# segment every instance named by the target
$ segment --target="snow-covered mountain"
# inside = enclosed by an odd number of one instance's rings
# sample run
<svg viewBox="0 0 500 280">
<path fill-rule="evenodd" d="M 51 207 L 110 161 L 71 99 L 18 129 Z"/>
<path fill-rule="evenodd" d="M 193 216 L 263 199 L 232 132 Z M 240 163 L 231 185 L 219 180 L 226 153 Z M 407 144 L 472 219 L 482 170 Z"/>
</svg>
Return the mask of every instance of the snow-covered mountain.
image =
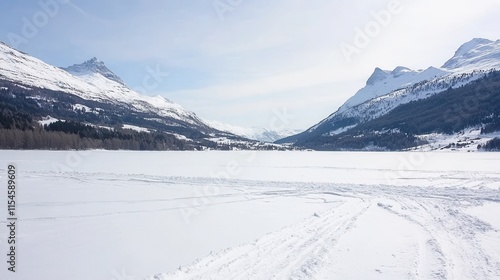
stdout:
<svg viewBox="0 0 500 280">
<path fill-rule="evenodd" d="M 181 106 L 161 96 L 146 96 L 131 90 L 101 62 L 96 59 L 92 59 L 82 64 L 69 67 L 64 70 L 46 63 L 38 59 L 16 50 L 0 42 L 0 79 L 16 82 L 28 86 L 73 94 L 84 99 L 115 104 L 127 107 L 138 112 L 146 112 L 158 114 L 159 116 L 171 118 L 197 126 L 202 127 L 206 126 L 194 113 L 187 110 Z"/>
<path fill-rule="evenodd" d="M 424 70 L 413 70 L 400 66 L 391 71 L 376 68 L 364 87 L 348 100 L 335 112 L 305 132 L 277 141 L 281 143 L 294 143 L 298 141 L 305 141 L 318 137 L 326 137 L 347 131 L 362 123 L 381 117 L 400 105 L 432 96 L 451 88 L 457 88 L 470 83 L 485 76 L 490 71 L 500 69 L 500 40 L 494 41 L 476 38 L 464 44 L 456 51 L 455 55 L 440 68 L 430 67 Z"/>
<path fill-rule="evenodd" d="M 262 143 L 251 139 L 258 139 L 271 142 L 286 135 L 263 131 L 259 137 L 245 134 L 240 136 L 226 129 L 222 131 L 199 119 L 196 114 L 161 96 L 147 96 L 132 90 L 101 61 L 95 58 L 64 68 L 55 67 L 29 55 L 14 49 L 1 42 L 0 44 L 0 98 L 24 115 L 29 115 L 39 123 L 47 123 L 43 120 L 56 120 L 71 121 L 109 130 L 120 129 L 130 129 L 140 132 L 154 132 L 161 140 L 164 146 L 156 147 L 154 138 L 135 140 L 125 139 L 114 147 L 137 147 L 140 140 L 144 147 L 163 149 L 168 146 L 183 150 L 188 149 L 234 149 L 273 150 L 288 149 L 288 147 L 267 143 Z M 133 141 L 133 145 L 124 141 Z M 109 142 L 107 147 L 113 147 Z"/>
<path fill-rule="evenodd" d="M 104 62 L 102 62 L 95 57 L 91 59 L 80 64 L 76 64 L 62 69 L 70 73 L 75 76 L 84 76 L 94 74 L 100 74 L 106 78 L 113 81 L 117 82 L 123 85 L 126 85 L 118 76 L 105 66 Z"/>
<path fill-rule="evenodd" d="M 444 76 L 451 72 L 433 67 L 429 67 L 428 69 L 415 71 L 405 67 L 399 66 L 392 70 L 393 71 L 383 70 L 377 67 L 368 80 L 365 87 L 360 90 L 353 96 L 349 99 L 339 108 L 338 113 L 341 113 L 355 106 L 377 97 L 382 96 L 388 93 L 404 87 L 408 87 L 420 82 L 433 79 Z"/>
<path fill-rule="evenodd" d="M 39 89 L 66 93 L 94 103 L 94 108 L 90 108 L 97 114 L 103 106 L 97 104 L 110 104 L 135 116 L 136 119 L 141 119 L 140 114 L 145 121 L 156 122 L 162 126 L 175 128 L 176 133 L 192 135 L 197 132 L 213 136 L 219 133 L 219 131 L 207 125 L 192 112 L 173 102 L 161 96 L 147 96 L 129 89 L 118 76 L 108 69 L 104 63 L 95 57 L 83 63 L 64 68 L 55 67 L 25 53 L 16 50 L 0 42 L 0 80 L 10 82 L 28 88 Z M 90 105 L 72 104 L 72 107 L 88 107 Z M 135 123 L 129 123 L 133 125 L 143 125 Z M 42 98 L 38 95 L 33 98 Z M 123 116 L 123 112 L 117 114 Z"/>
<path fill-rule="evenodd" d="M 500 64 L 500 40 L 494 41 L 480 38 L 476 38 L 464 44 L 456 51 L 455 55 L 442 66 L 442 68 L 450 70 L 454 72 L 468 72 L 480 69 L 486 70 L 494 68 L 498 69 Z"/>
<path fill-rule="evenodd" d="M 208 125 L 217 129 L 223 131 L 237 135 L 243 137 L 247 139 L 255 140 L 263 142 L 274 142 L 278 140 L 298 133 L 302 131 L 302 130 L 285 129 L 281 130 L 273 130 L 260 127 L 247 128 L 228 124 L 217 121 L 210 121 L 204 120 Z"/>
</svg>

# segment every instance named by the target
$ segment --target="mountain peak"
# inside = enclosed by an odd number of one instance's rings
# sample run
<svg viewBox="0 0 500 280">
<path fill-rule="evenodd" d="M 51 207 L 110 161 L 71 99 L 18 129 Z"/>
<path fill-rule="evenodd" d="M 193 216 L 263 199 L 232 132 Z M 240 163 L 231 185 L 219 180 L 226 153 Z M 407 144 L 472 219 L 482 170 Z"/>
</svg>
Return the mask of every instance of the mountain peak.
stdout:
<svg viewBox="0 0 500 280">
<path fill-rule="evenodd" d="M 399 77 L 407 73 L 409 73 L 414 72 L 414 71 L 406 67 L 400 66 L 396 67 L 391 73 L 395 78 Z"/>
<path fill-rule="evenodd" d="M 117 82 L 123 85 L 125 85 L 123 81 L 119 77 L 106 67 L 106 65 L 102 61 L 95 57 L 92 58 L 80 64 L 76 64 L 62 69 L 76 76 L 82 76 L 90 74 L 100 74 L 106 78 L 113 81 Z"/>
<path fill-rule="evenodd" d="M 374 71 L 373 73 L 367 81 L 366 85 L 373 85 L 377 82 L 382 80 L 388 77 L 390 73 L 390 72 L 383 70 L 377 67 Z"/>
<path fill-rule="evenodd" d="M 493 43 L 493 41 L 487 39 L 481 38 L 475 38 L 470 41 L 463 44 L 457 51 L 455 55 L 461 55 L 466 54 L 466 53 L 480 45 L 489 44 Z"/>
<path fill-rule="evenodd" d="M 476 68 L 496 68 L 491 66 L 499 64 L 494 61 L 498 61 L 500 58 L 500 40 L 495 42 L 487 39 L 479 38 L 475 38 L 470 41 L 465 43 L 458 48 L 453 57 L 444 64 L 441 68 L 450 69 L 455 69 L 471 67 Z"/>
<path fill-rule="evenodd" d="M 94 64 L 98 64 L 102 63 L 102 64 L 104 63 L 95 57 L 94 57 L 85 62 L 86 63 Z"/>
</svg>

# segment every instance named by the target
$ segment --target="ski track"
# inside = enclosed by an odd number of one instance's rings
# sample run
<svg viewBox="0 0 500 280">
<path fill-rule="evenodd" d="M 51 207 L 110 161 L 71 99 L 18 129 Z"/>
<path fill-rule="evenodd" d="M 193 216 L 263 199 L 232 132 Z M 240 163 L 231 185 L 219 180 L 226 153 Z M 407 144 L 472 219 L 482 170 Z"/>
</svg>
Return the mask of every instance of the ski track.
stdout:
<svg viewBox="0 0 500 280">
<path fill-rule="evenodd" d="M 356 226 L 356 222 L 377 199 L 352 199 L 330 208 L 330 210 L 274 233 L 269 234 L 252 243 L 211 255 L 188 266 L 171 273 L 156 275 L 146 280 L 187 279 L 326 279 L 316 277 L 322 269 L 334 266 L 331 261 L 338 240 Z M 409 272 L 408 279 L 500 279 L 500 262 L 485 253 L 475 236 L 494 230 L 499 232 L 486 223 L 462 212 L 459 202 L 425 198 L 421 199 L 389 196 L 383 199 L 390 204 L 376 203 L 377 206 L 422 228 L 428 234 L 420 241 L 414 268 Z M 332 276 L 327 279 L 338 279 Z"/>
<path fill-rule="evenodd" d="M 88 173 L 67 172 L 63 173 L 32 173 L 24 175 L 27 180 L 49 180 L 58 176 L 87 183 L 102 182 L 108 185 L 125 186 L 131 182 L 166 188 L 170 185 L 181 185 L 194 188 L 210 185 L 222 187 L 225 191 L 211 196 L 207 206 L 229 203 L 241 203 L 252 200 L 260 200 L 280 196 L 304 197 L 318 203 L 329 203 L 329 209 L 275 232 L 270 233 L 253 242 L 214 253 L 169 273 L 150 276 L 146 280 L 189 279 L 324 279 L 340 279 L 329 273 L 336 265 L 333 260 L 341 239 L 357 227 L 358 219 L 368 212 L 378 209 L 416 226 L 423 232 L 413 247 L 416 257 L 407 271 L 407 279 L 500 279 L 500 258 L 491 255 L 483 248 L 479 237 L 491 232 L 500 233 L 499 229 L 464 212 L 468 207 L 481 205 L 485 202 L 500 203 L 500 192 L 496 188 L 499 175 L 490 173 L 467 174 L 456 172 L 440 174 L 435 187 L 376 185 L 357 185 L 326 183 L 278 182 L 231 179 L 168 177 L 137 174 L 120 176 L 115 174 L 97 173 L 91 175 L 93 179 L 89 181 L 85 179 L 90 177 Z M 163 203 L 192 200 L 200 197 L 196 196 L 129 200 L 73 201 L 40 201 L 23 203 L 22 207 L 49 207 L 69 205 L 90 206 L 104 204 L 124 204 L 139 207 L 127 211 L 105 212 L 82 215 L 70 215 L 42 216 L 19 219 L 24 223 L 63 219 L 82 219 L 113 215 L 121 215 L 162 211 L 178 211 L 179 207 L 160 207 Z"/>
<path fill-rule="evenodd" d="M 476 240 L 476 235 L 493 230 L 492 226 L 478 219 L 464 213 L 459 201 L 433 201 L 417 199 L 411 199 L 398 197 L 393 199 L 394 204 L 389 206 L 381 206 L 385 209 L 418 225 L 427 231 L 430 238 L 428 242 L 434 249 L 434 251 L 439 253 L 439 261 L 443 267 L 431 275 L 435 279 L 490 279 L 489 276 L 500 277 L 500 264 L 498 260 L 494 260 L 483 251 L 480 243 Z M 433 224 L 428 222 L 433 220 Z"/>
<path fill-rule="evenodd" d="M 213 255 L 197 262 L 190 267 L 181 269 L 177 272 L 167 275 L 158 275 L 150 279 L 310 279 L 332 252 L 328 249 L 333 247 L 341 236 L 348 233 L 355 223 L 357 218 L 367 210 L 371 203 L 358 199 L 353 199 L 352 201 L 342 202 L 331 209 L 318 215 L 307 219 L 297 224 L 284 228 L 278 232 L 269 234 L 261 238 L 252 244 L 248 244 Z M 274 256 L 270 260 L 269 256 Z"/>
<path fill-rule="evenodd" d="M 281 187 L 280 192 L 253 192 L 253 195 L 265 196 L 270 194 L 300 196 L 309 195 L 311 199 L 321 199 L 333 205 L 329 210 L 273 233 L 264 236 L 253 243 L 243 245 L 217 253 L 212 253 L 208 256 L 170 273 L 151 276 L 146 280 L 183 279 L 325 279 L 315 277 L 327 275 L 324 271 L 336 265 L 331 260 L 340 239 L 356 226 L 358 218 L 366 213 L 372 207 L 378 207 L 419 227 L 425 234 L 419 240 L 415 249 L 417 256 L 412 267 L 408 272 L 407 279 L 500 279 L 500 259 L 487 254 L 477 237 L 492 231 L 498 233 L 500 230 L 464 212 L 470 206 L 478 206 L 487 201 L 500 202 L 500 194 L 497 190 L 483 187 L 489 183 L 496 183 L 493 178 L 473 176 L 464 180 L 463 173 L 454 185 L 448 184 L 439 188 L 380 186 L 344 185 L 313 183 L 309 184 L 288 182 L 272 183 Z M 251 189 L 262 187 L 262 182 L 239 180 L 229 180 L 226 184 Z M 338 202 L 313 197 L 322 194 L 338 198 Z M 456 177 L 456 174 L 448 174 L 447 178 Z M 479 186 L 471 190 L 470 185 Z M 332 275 L 327 279 L 338 279 Z"/>
</svg>

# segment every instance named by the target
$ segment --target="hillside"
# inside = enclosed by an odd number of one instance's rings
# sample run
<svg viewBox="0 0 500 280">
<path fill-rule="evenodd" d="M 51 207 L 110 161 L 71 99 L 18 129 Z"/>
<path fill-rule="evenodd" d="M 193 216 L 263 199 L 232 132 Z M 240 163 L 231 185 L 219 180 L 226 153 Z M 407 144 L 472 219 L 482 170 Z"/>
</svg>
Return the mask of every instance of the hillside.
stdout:
<svg viewBox="0 0 500 280">
<path fill-rule="evenodd" d="M 306 138 L 296 142 L 296 145 L 319 150 L 360 150 L 365 149 L 400 150 L 426 144 L 426 139 L 421 135 L 442 134 L 452 136 L 469 128 L 478 127 L 481 131 L 481 135 L 500 131 L 500 71 L 495 71 L 478 80 L 455 89 L 451 88 L 443 92 L 424 99 L 414 101 L 399 106 L 385 115 L 358 125 L 347 131 L 334 135 Z M 481 143 L 486 141 L 477 141 L 476 146 Z"/>
<path fill-rule="evenodd" d="M 474 39 L 462 45 L 448 61 L 441 68 L 429 67 L 428 69 L 415 71 L 408 68 L 399 66 L 391 71 L 376 68 L 364 87 L 348 100 L 335 112 L 314 126 L 303 132 L 277 141 L 277 143 L 287 143 L 303 147 L 325 149 L 387 149 L 394 150 L 416 146 L 426 142 L 414 137 L 420 133 L 441 133 L 452 134 L 459 131 L 453 128 L 439 126 L 433 127 L 434 122 L 426 122 L 425 116 L 433 115 L 436 109 L 442 113 L 462 107 L 460 99 L 449 99 L 442 104 L 443 98 L 429 99 L 451 90 L 457 90 L 484 78 L 496 69 L 500 69 L 500 40 L 492 41 L 485 39 Z M 387 118 L 394 120 L 401 117 L 401 122 L 391 123 L 390 131 L 404 131 L 407 125 L 404 121 L 409 120 L 417 122 L 422 128 L 415 128 L 407 134 L 387 133 L 388 126 L 378 127 L 383 122 L 385 126 Z M 424 108 L 413 109 L 417 101 L 427 99 L 434 100 L 433 104 Z M 375 131 L 380 130 L 376 135 L 354 138 L 349 138 L 366 129 Z M 479 127 L 489 124 L 474 120 L 469 120 L 467 115 L 468 123 Z M 483 80 L 487 83 L 493 82 L 490 77 Z M 379 147 L 373 143 L 385 143 Z M 490 116 L 495 111 L 488 111 Z M 474 99 L 469 102 L 480 102 Z M 395 110 L 397 115 L 391 114 Z M 390 146 L 388 142 L 395 142 Z"/>
<path fill-rule="evenodd" d="M 176 150 L 231 149 L 280 149 L 279 145 L 265 144 L 243 138 L 228 132 L 221 131 L 208 125 L 196 116 L 196 114 L 161 96 L 147 96 L 129 89 L 119 77 L 115 74 L 100 60 L 93 58 L 81 64 L 76 64 L 67 68 L 58 68 L 0 43 L 0 116 L 2 120 L 0 129 L 13 129 L 18 131 L 4 134 L 8 141 L 0 142 L 0 148 L 40 148 L 73 149 L 84 148 L 129 149 L 172 149 Z M 95 127 L 97 134 L 110 136 L 108 138 L 101 136 L 88 139 L 81 139 L 85 133 L 78 131 L 79 137 L 65 135 L 69 131 L 47 132 L 39 123 L 44 119 L 55 119 L 63 121 L 79 123 L 84 131 L 86 126 Z M 38 139 L 40 144 L 29 144 L 32 138 Z M 52 140 L 66 137 L 66 141 Z M 114 133 L 107 133 L 101 129 L 110 130 Z M 20 137 L 24 141 L 15 141 Z M 103 143 L 106 141 L 115 143 Z"/>
</svg>

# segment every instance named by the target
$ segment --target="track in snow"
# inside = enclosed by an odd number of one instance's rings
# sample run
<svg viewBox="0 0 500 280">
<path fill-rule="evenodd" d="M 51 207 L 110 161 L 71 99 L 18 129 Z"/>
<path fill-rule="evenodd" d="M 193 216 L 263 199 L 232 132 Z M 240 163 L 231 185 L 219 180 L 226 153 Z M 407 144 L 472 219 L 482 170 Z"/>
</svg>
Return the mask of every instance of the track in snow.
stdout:
<svg viewBox="0 0 500 280">
<path fill-rule="evenodd" d="M 487 235 L 493 236 L 500 242 L 500 229 L 466 213 L 466 208 L 481 205 L 486 201 L 500 202 L 500 195 L 497 190 L 487 189 L 474 190 L 462 188 L 461 184 L 445 188 L 434 188 L 378 186 L 336 186 L 332 184 L 317 184 L 295 189 L 293 183 L 281 185 L 288 190 L 288 195 L 332 195 L 331 208 L 290 226 L 264 236 L 252 243 L 215 253 L 170 273 L 152 276 L 146 279 L 354 279 L 366 277 L 370 279 L 500 279 L 500 257 L 486 250 L 481 238 Z M 359 267 L 351 265 L 359 260 Z"/>
</svg>

